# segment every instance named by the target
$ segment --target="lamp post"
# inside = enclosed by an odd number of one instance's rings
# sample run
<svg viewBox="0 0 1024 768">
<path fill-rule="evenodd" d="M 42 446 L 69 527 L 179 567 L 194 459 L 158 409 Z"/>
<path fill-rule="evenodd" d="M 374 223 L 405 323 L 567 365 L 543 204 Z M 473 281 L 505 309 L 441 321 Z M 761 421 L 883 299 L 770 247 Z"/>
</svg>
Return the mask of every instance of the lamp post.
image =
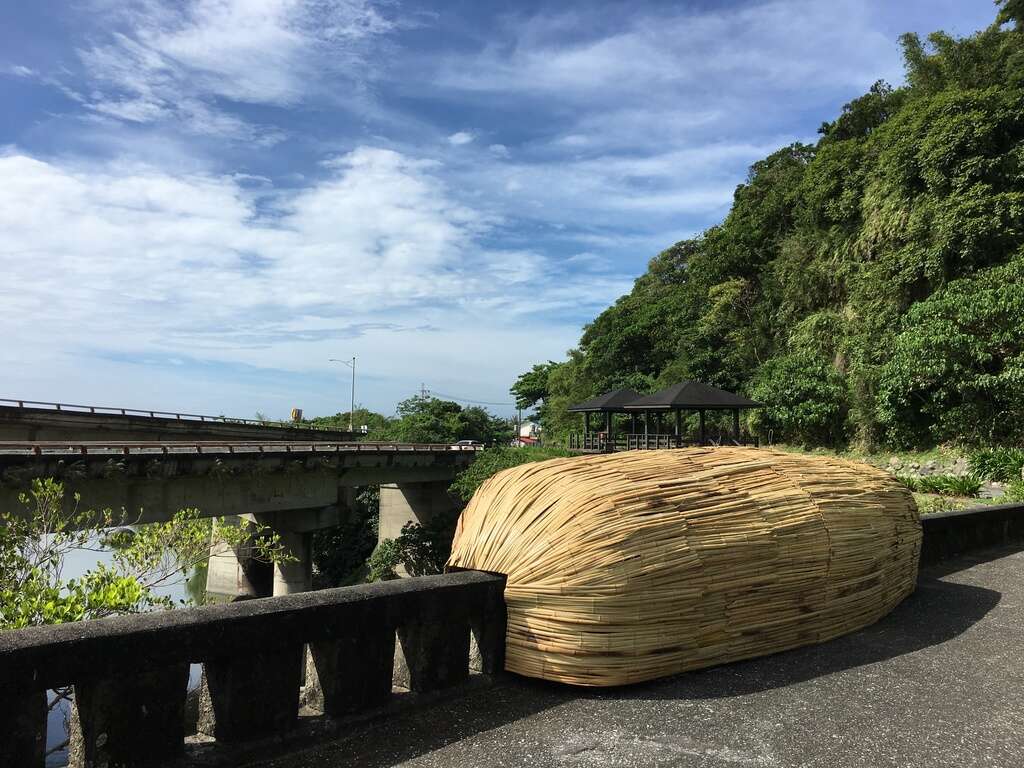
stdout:
<svg viewBox="0 0 1024 768">
<path fill-rule="evenodd" d="M 354 402 L 356 359 L 354 355 L 351 360 L 352 361 L 332 358 L 328 360 L 331 362 L 335 362 L 344 364 L 350 367 L 352 371 L 351 396 L 349 427 L 349 432 L 354 432 Z"/>
</svg>

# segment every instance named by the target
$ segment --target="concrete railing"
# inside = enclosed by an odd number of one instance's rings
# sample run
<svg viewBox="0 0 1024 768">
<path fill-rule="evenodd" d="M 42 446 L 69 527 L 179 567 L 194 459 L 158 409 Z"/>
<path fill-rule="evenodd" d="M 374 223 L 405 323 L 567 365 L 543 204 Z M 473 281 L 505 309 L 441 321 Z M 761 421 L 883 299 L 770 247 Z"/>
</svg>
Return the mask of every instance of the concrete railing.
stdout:
<svg viewBox="0 0 1024 768">
<path fill-rule="evenodd" d="M 392 694 L 396 638 L 408 669 L 408 688 L 417 694 L 468 682 L 471 633 L 479 650 L 481 671 L 491 675 L 503 669 L 505 641 L 504 577 L 468 571 L 196 608 L 0 632 L 0 766 L 35 767 L 44 765 L 47 690 L 73 685 L 80 734 L 77 764 L 118 766 L 155 765 L 180 759 L 185 751 L 185 713 L 190 664 L 203 663 L 205 683 L 200 709 L 200 730 L 224 745 L 284 735 L 297 726 L 305 644 L 309 644 L 312 662 L 306 685 L 306 702 L 332 718 L 385 706 Z"/>
<path fill-rule="evenodd" d="M 921 557 L 922 566 L 931 564 L 963 554 L 972 550 L 1012 543 L 1024 542 L 1024 503 L 1007 504 L 979 507 L 958 511 L 930 514 L 922 517 L 923 537 Z"/>
</svg>

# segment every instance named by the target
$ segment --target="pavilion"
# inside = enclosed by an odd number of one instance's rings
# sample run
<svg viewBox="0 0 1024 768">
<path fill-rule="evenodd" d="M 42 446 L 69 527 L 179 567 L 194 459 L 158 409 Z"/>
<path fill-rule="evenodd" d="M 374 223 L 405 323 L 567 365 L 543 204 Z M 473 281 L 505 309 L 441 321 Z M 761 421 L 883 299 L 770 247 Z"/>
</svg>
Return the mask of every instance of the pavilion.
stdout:
<svg viewBox="0 0 1024 768">
<path fill-rule="evenodd" d="M 627 412 L 625 405 L 643 397 L 633 389 L 626 388 L 607 392 L 566 408 L 569 413 L 584 413 L 584 431 L 579 445 L 570 444 L 570 448 L 593 449 L 604 449 L 606 442 L 615 445 L 615 429 L 614 414 Z M 591 414 L 604 413 L 604 433 L 596 435 L 591 434 Z M 636 416 L 634 412 L 631 416 L 631 432 L 636 433 Z"/>
<path fill-rule="evenodd" d="M 761 404 L 742 396 L 693 381 L 683 381 L 651 395 L 643 396 L 631 389 L 613 390 L 569 407 L 568 412 L 584 414 L 584 430 L 582 436 L 571 435 L 570 448 L 585 450 L 614 450 L 618 449 L 679 447 L 686 442 L 682 433 L 682 413 L 687 410 L 699 413 L 700 424 L 699 445 L 707 445 L 706 411 L 733 411 L 733 439 L 740 444 L 739 410 L 762 407 Z M 621 440 L 616 439 L 614 415 L 619 413 L 630 414 L 630 432 Z M 604 432 L 591 432 L 591 415 L 595 413 L 604 413 Z M 674 433 L 663 433 L 663 416 L 669 413 L 675 413 Z M 643 414 L 643 431 L 638 433 L 636 417 Z M 651 430 L 652 413 L 656 420 L 655 429 Z"/>
<path fill-rule="evenodd" d="M 675 435 L 680 438 L 682 429 L 681 422 L 683 411 L 695 411 L 699 414 L 700 426 L 700 445 L 706 445 L 707 439 L 705 413 L 710 410 L 714 411 L 731 410 L 733 414 L 733 438 L 738 444 L 740 440 L 739 411 L 747 409 L 759 408 L 763 405 L 742 396 L 695 381 L 685 381 L 666 388 L 656 393 L 638 398 L 626 406 L 627 412 L 645 412 L 645 430 L 651 412 L 656 413 L 660 424 L 662 413 L 675 412 Z"/>
</svg>

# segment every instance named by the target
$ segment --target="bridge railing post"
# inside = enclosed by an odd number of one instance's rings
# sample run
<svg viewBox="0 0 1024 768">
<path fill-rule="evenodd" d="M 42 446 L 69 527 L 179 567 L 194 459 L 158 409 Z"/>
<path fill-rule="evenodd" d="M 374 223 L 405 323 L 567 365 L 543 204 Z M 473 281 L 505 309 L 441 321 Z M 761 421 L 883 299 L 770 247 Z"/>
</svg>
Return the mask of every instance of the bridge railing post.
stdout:
<svg viewBox="0 0 1024 768">
<path fill-rule="evenodd" d="M 265 639 L 254 643 L 256 650 L 246 651 L 237 649 L 230 655 L 207 661 L 204 666 L 205 685 L 200 701 L 199 731 L 224 742 L 247 740 L 291 730 L 297 722 L 299 689 L 301 681 L 304 647 L 303 643 L 290 643 L 275 647 L 267 647 Z"/>
<path fill-rule="evenodd" d="M 44 764 L 46 746 L 47 696 L 45 691 L 25 691 L 0 688 L 0 764 L 4 766 L 25 766 L 25 768 L 42 768 Z"/>
<path fill-rule="evenodd" d="M 392 688 L 396 635 L 394 627 L 386 622 L 370 622 L 354 628 L 354 633 L 339 638 L 310 643 L 310 649 L 316 679 L 307 682 L 308 691 L 307 704 L 329 715 L 338 716 L 383 706 L 391 696 Z"/>
<path fill-rule="evenodd" d="M 72 730 L 69 751 L 69 768 L 86 768 L 103 765 L 121 766 L 163 763 L 182 756 L 184 747 L 185 725 L 185 703 L 189 672 L 188 663 L 177 663 L 172 665 L 134 674 L 120 675 L 112 678 L 88 679 L 75 683 Z"/>
</svg>

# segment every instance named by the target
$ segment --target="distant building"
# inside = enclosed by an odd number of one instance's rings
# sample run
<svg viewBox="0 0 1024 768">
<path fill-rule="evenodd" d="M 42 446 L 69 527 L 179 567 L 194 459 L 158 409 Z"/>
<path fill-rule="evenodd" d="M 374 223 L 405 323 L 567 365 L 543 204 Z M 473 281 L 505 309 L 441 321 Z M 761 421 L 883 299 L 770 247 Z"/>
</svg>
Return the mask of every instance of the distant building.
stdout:
<svg viewBox="0 0 1024 768">
<path fill-rule="evenodd" d="M 532 421 L 525 421 L 520 424 L 519 433 L 520 438 L 539 438 L 541 431 L 540 425 Z"/>
<path fill-rule="evenodd" d="M 535 422 L 529 421 L 525 421 L 520 424 L 518 437 L 512 441 L 512 446 L 530 446 L 539 444 L 540 440 L 541 429 L 540 425 Z"/>
</svg>

